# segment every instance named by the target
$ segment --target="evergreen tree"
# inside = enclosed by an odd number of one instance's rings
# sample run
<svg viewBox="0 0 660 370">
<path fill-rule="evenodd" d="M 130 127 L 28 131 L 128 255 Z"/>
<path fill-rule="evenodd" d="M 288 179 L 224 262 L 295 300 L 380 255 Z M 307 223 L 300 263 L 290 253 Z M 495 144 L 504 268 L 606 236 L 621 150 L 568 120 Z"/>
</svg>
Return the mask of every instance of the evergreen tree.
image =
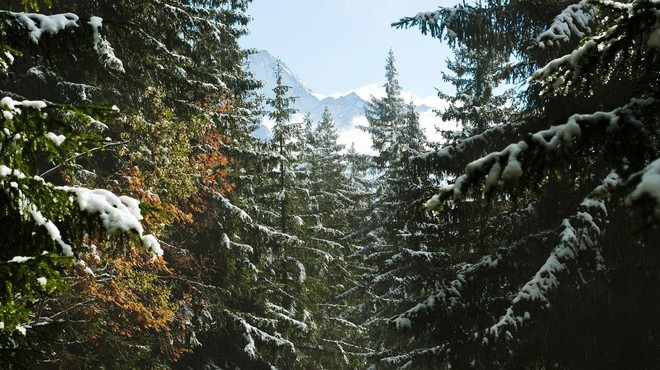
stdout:
<svg viewBox="0 0 660 370">
<path fill-rule="evenodd" d="M 428 273 L 418 267 L 428 260 L 446 260 L 446 253 L 438 251 L 437 244 L 429 231 L 436 231 L 433 214 L 423 212 L 422 205 L 433 191 L 432 183 L 435 179 L 429 176 L 424 166 L 411 166 L 410 158 L 421 154 L 426 149 L 426 139 L 419 125 L 419 118 L 414 103 L 405 104 L 401 96 L 401 88 L 398 82 L 393 56 L 390 51 L 386 66 L 386 96 L 381 99 L 373 98 L 366 109 L 369 125 L 366 129 L 371 135 L 377 154 L 375 161 L 378 176 L 375 185 L 376 192 L 368 219 L 370 230 L 363 249 L 356 254 L 374 269 L 366 272 L 361 286 L 363 298 L 371 301 L 369 305 L 361 305 L 355 314 L 363 320 L 370 330 L 371 348 L 380 352 L 388 338 L 385 334 L 390 330 L 385 324 L 391 315 L 412 302 L 420 294 L 416 290 L 429 284 Z"/>
<path fill-rule="evenodd" d="M 191 296 L 202 286 L 205 293 L 219 291 L 194 269 L 196 259 L 187 257 L 191 253 L 209 253 L 208 249 L 195 245 L 190 235 L 197 235 L 205 223 L 189 226 L 193 217 L 200 221 L 215 193 L 226 193 L 231 189 L 222 170 L 231 159 L 218 153 L 224 133 L 250 119 L 250 103 L 245 101 L 247 91 L 257 86 L 242 69 L 245 52 L 238 47 L 237 39 L 246 32 L 248 2 L 225 1 L 188 3 L 180 1 L 141 3 L 126 1 L 81 1 L 77 2 L 55 2 L 52 7 L 41 7 L 46 14 L 2 11 L 2 48 L 14 52 L 14 62 L 2 77 L 3 94 L 20 101 L 27 99 L 45 99 L 54 103 L 73 124 L 79 137 L 107 135 L 117 142 L 101 142 L 102 148 L 73 153 L 52 163 L 37 162 L 45 180 L 82 186 L 106 188 L 136 197 L 147 212 L 145 226 L 160 233 L 161 242 L 173 253 L 169 270 L 162 259 L 152 262 L 135 251 L 115 248 L 113 243 L 101 243 L 96 234 L 85 241 L 89 248 L 76 256 L 88 269 L 75 267 L 67 270 L 71 288 L 49 300 L 43 315 L 58 316 L 58 310 L 69 313 L 60 323 L 68 326 L 66 331 L 44 331 L 57 339 L 29 345 L 40 347 L 45 359 L 56 360 L 63 366 L 137 368 L 167 365 L 198 343 L 192 323 L 207 314 L 202 303 L 189 311 Z M 111 114 L 96 115 L 99 105 L 118 106 Z"/>
<path fill-rule="evenodd" d="M 65 176 L 72 176 L 80 150 L 91 152 L 103 147 L 104 138 L 89 132 L 91 117 L 101 118 L 112 113 L 111 109 L 82 109 L 67 105 L 48 103 L 41 100 L 17 100 L 5 95 L 0 101 L 2 112 L 2 131 L 0 143 L 0 221 L 6 228 L 1 241 L 0 273 L 3 277 L 0 294 L 0 360 L 6 367 L 23 366 L 34 367 L 51 355 L 47 342 L 68 320 L 74 314 L 68 311 L 75 309 L 78 302 L 67 305 L 66 299 L 61 297 L 72 284 L 66 277 L 79 275 L 88 277 L 95 275 L 85 261 L 88 254 L 111 253 L 113 248 L 141 244 L 153 253 L 152 261 L 164 254 L 155 236 L 145 234 L 138 200 L 116 195 L 103 189 L 56 185 L 43 179 L 51 170 L 59 168 Z M 113 242 L 108 236 L 125 234 L 124 243 Z M 110 248 L 98 251 L 94 243 Z M 154 325 L 155 332 L 163 329 Z M 166 299 L 157 303 L 168 304 Z"/>
<path fill-rule="evenodd" d="M 456 90 L 454 96 L 439 92 L 438 96 L 449 103 L 448 107 L 438 112 L 444 122 L 457 122 L 462 129 L 458 131 L 444 131 L 443 136 L 449 141 L 477 135 L 494 126 L 501 125 L 511 118 L 514 108 L 505 106 L 512 103 L 513 93 L 511 89 L 500 95 L 496 95 L 495 90 L 501 83 L 507 69 L 508 55 L 497 55 L 497 50 L 490 50 L 488 46 L 471 49 L 461 45 L 455 49 L 455 60 L 447 62 L 447 67 L 454 75 L 443 72 L 443 80 L 452 84 Z"/>
<path fill-rule="evenodd" d="M 423 32 L 450 39 L 467 47 L 496 46 L 501 53 L 518 53 L 519 65 L 509 75 L 512 79 L 525 78 L 515 73 L 532 70 L 529 87 L 519 94 L 525 104 L 518 120 L 467 138 L 416 159 L 438 170 L 457 174 L 454 180 L 426 203 L 443 221 L 438 237 L 444 240 L 455 261 L 450 264 L 428 262 L 426 269 L 436 269 L 436 281 L 424 298 L 390 319 L 399 332 L 378 362 L 383 366 L 404 366 L 438 368 L 643 368 L 656 366 L 658 320 L 646 314 L 657 309 L 657 251 L 650 247 L 660 240 L 656 229 L 658 200 L 650 189 L 656 185 L 657 159 L 658 106 L 657 33 L 657 5 L 653 2 L 555 2 L 556 12 L 535 11 L 526 4 L 514 2 L 504 4 L 495 1 L 476 6 L 463 5 L 403 19 L 399 25 L 420 25 Z"/>
<path fill-rule="evenodd" d="M 289 206 L 288 201 L 288 193 L 291 183 L 291 179 L 287 178 L 290 173 L 290 166 L 293 161 L 292 154 L 293 147 L 292 140 L 296 131 L 300 129 L 298 126 L 290 122 L 291 116 L 297 111 L 291 106 L 296 98 L 286 96 L 289 86 L 283 85 L 281 64 L 278 62 L 275 72 L 276 80 L 276 85 L 273 90 L 275 95 L 272 99 L 268 99 L 267 103 L 273 110 L 267 115 L 274 120 L 273 135 L 272 141 L 279 156 L 278 164 L 279 170 L 278 176 L 279 180 L 279 192 L 278 194 L 280 206 L 279 215 L 279 225 L 281 233 L 287 233 L 287 227 L 289 215 L 287 211 Z"/>
<path fill-rule="evenodd" d="M 354 252 L 356 246 L 345 239 L 352 225 L 347 223 L 351 209 L 355 206 L 352 199 L 353 189 L 348 185 L 345 175 L 346 164 L 342 158 L 343 145 L 337 143 L 338 137 L 331 114 L 326 107 L 319 123 L 313 127 L 311 119 L 307 120 L 306 128 L 300 141 L 304 144 L 298 166 L 306 171 L 308 194 L 307 200 L 300 215 L 305 222 L 305 228 L 301 235 L 305 242 L 304 246 L 312 256 L 307 265 L 308 279 L 315 298 L 313 302 L 314 315 L 318 324 L 318 336 L 316 340 L 316 351 L 313 352 L 315 366 L 325 368 L 354 368 L 362 365 L 364 359 L 360 354 L 363 350 L 364 330 L 348 319 L 349 303 L 341 294 L 355 285 L 355 267 L 348 257 Z"/>
</svg>

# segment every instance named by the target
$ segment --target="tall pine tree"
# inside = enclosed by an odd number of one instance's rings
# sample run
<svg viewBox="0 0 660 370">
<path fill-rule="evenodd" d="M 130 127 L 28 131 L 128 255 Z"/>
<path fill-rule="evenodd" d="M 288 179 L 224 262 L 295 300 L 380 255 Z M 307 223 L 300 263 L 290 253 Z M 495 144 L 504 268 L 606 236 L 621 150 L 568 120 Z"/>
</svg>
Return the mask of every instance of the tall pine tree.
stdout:
<svg viewBox="0 0 660 370">
<path fill-rule="evenodd" d="M 447 266 L 429 262 L 426 269 L 436 269 L 436 282 L 426 297 L 391 319 L 392 326 L 400 329 L 390 353 L 380 358 L 380 365 L 440 368 L 642 368 L 656 366 L 658 320 L 646 314 L 657 309 L 657 251 L 651 247 L 660 241 L 656 228 L 658 199 L 653 194 L 659 149 L 657 145 L 658 69 L 653 67 L 659 57 L 656 43 L 658 5 L 651 1 L 629 2 L 552 2 L 551 9 L 535 10 L 525 3 L 488 1 L 478 5 L 466 4 L 404 19 L 398 25 L 417 26 L 437 37 L 445 37 L 473 49 L 481 45 L 496 46 L 501 53 L 514 53 L 520 63 L 506 74 L 520 82 L 528 72 L 529 86 L 520 92 L 523 112 L 516 120 L 467 138 L 416 159 L 457 177 L 426 203 L 427 208 L 435 209 L 449 233 L 439 232 L 456 261 Z"/>
</svg>

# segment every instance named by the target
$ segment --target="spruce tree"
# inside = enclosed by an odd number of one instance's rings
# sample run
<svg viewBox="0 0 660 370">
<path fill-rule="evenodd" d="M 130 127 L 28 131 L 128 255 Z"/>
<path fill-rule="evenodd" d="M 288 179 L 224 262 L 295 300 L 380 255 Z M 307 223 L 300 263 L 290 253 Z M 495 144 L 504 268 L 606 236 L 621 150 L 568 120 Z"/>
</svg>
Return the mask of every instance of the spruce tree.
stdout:
<svg viewBox="0 0 660 370">
<path fill-rule="evenodd" d="M 422 205 L 433 191 L 432 185 L 434 178 L 430 177 L 424 166 L 412 166 L 411 158 L 419 155 L 426 150 L 426 139 L 419 125 L 419 116 L 413 102 L 404 104 L 391 51 L 386 65 L 386 97 L 379 99 L 373 97 L 367 108 L 367 119 L 370 125 L 365 129 L 371 134 L 377 154 L 374 160 L 376 164 L 375 196 L 367 220 L 370 229 L 362 249 L 355 255 L 363 257 L 363 262 L 373 269 L 364 271 L 363 280 L 360 285 L 364 299 L 369 301 L 362 304 L 354 314 L 363 320 L 369 331 L 372 356 L 377 356 L 386 346 L 388 335 L 387 319 L 394 313 L 413 302 L 420 293 L 416 290 L 426 287 L 434 278 L 418 267 L 428 261 L 446 260 L 446 253 L 440 251 L 431 233 L 436 230 L 434 215 L 424 212 Z"/>
<path fill-rule="evenodd" d="M 52 335 L 55 340 L 29 343 L 39 348 L 45 358 L 57 359 L 62 366 L 135 368 L 169 365 L 200 342 L 195 338 L 202 330 L 207 316 L 207 299 L 221 296 L 219 287 L 206 283 L 214 280 L 200 273 L 190 252 L 203 254 L 198 260 L 205 261 L 215 254 L 195 242 L 207 223 L 190 224 L 192 219 L 213 222 L 202 217 L 217 194 L 225 194 L 232 188 L 221 169 L 231 160 L 218 152 L 230 129 L 247 123 L 251 118 L 251 103 L 245 101 L 248 91 L 258 86 L 242 71 L 245 52 L 238 47 L 237 39 L 246 32 L 248 2 L 199 2 L 194 4 L 178 1 L 139 3 L 127 1 L 56 2 L 40 9 L 45 14 L 1 11 L 3 48 L 14 53 L 14 61 L 2 77 L 3 92 L 17 101 L 45 99 L 49 110 L 59 107 L 60 115 L 52 114 L 51 122 L 63 115 L 66 126 L 72 123 L 77 137 L 111 137 L 111 142 L 98 141 L 99 150 L 85 141 L 75 153 L 68 149 L 69 156 L 36 163 L 46 181 L 109 189 L 137 198 L 146 214 L 144 225 L 158 232 L 171 257 L 169 268 L 160 258 L 155 264 L 137 250 L 120 248 L 93 233 L 86 243 L 89 248 L 75 256 L 89 268 L 80 268 L 78 264 L 67 270 L 71 287 L 49 301 L 43 316 L 64 311 L 69 314 L 61 320 L 67 331 L 44 330 L 45 335 Z M 191 295 L 198 293 L 206 298 L 192 303 Z M 242 282 L 251 277 L 246 272 Z"/>
<path fill-rule="evenodd" d="M 610 368 L 655 366 L 657 342 L 658 320 L 646 314 L 657 309 L 657 252 L 651 246 L 657 244 L 657 199 L 652 191 L 658 155 L 657 136 L 658 81 L 656 36 L 657 6 L 652 0 L 629 3 L 595 2 L 553 2 L 554 13 L 533 10 L 526 4 L 512 2 L 506 6 L 494 1 L 477 6 L 462 5 L 404 19 L 398 25 L 419 25 L 424 32 L 475 48 L 480 42 L 504 53 L 518 53 L 519 64 L 508 76 L 520 82 L 524 77 L 515 73 L 529 72 L 529 87 L 519 93 L 524 105 L 518 119 L 415 159 L 440 171 L 456 173 L 455 179 L 425 204 L 444 220 L 437 236 L 445 240 L 455 261 L 448 265 L 428 263 L 426 269 L 437 269 L 435 284 L 425 298 L 390 319 L 401 335 L 392 339 L 391 352 L 379 358 L 382 366 L 444 368 Z"/>
</svg>

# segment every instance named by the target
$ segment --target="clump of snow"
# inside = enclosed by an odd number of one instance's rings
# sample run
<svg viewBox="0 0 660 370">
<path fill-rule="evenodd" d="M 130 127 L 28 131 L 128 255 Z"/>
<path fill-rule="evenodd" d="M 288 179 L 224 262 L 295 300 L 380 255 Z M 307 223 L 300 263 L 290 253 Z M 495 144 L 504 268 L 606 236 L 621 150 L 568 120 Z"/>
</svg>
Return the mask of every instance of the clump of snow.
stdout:
<svg viewBox="0 0 660 370">
<path fill-rule="evenodd" d="M 156 256 L 162 256 L 163 252 L 157 239 L 151 235 L 143 235 L 144 230 L 140 222 L 143 218 L 139 206 L 139 201 L 133 198 L 125 196 L 118 196 L 108 190 L 102 189 L 93 189 L 70 187 L 60 187 L 64 190 L 75 195 L 74 200 L 81 210 L 89 214 L 99 215 L 104 229 L 110 233 L 136 231 L 141 237 L 143 246 L 152 252 Z"/>
<path fill-rule="evenodd" d="M 27 27 L 30 32 L 30 38 L 34 43 L 38 44 L 42 35 L 45 33 L 54 35 L 70 27 L 78 27 L 77 22 L 79 18 L 76 14 L 71 13 L 67 13 L 51 15 L 46 15 L 35 13 L 28 13 L 20 12 L 18 13 L 10 12 L 11 15 L 15 16 L 18 21 Z"/>
<path fill-rule="evenodd" d="M 90 277 L 94 277 L 95 275 L 94 273 L 84 260 L 77 260 L 76 262 L 76 266 L 82 270 L 86 275 Z"/>
<path fill-rule="evenodd" d="M 440 196 L 436 194 L 431 199 L 427 200 L 424 204 L 424 208 L 428 211 L 430 211 L 438 208 L 442 203 L 441 199 L 440 201 Z"/>
<path fill-rule="evenodd" d="M 123 62 L 115 55 L 114 50 L 108 41 L 101 34 L 101 29 L 103 25 L 103 18 L 93 15 L 87 23 L 92 27 L 93 32 L 94 48 L 97 52 L 100 61 L 105 67 L 116 72 L 125 73 Z"/>
<path fill-rule="evenodd" d="M 397 317 L 394 321 L 395 324 L 397 329 L 402 329 L 406 328 L 409 329 L 412 327 L 412 323 L 410 319 L 406 317 Z"/>
<path fill-rule="evenodd" d="M 306 271 L 305 267 L 303 263 L 297 260 L 295 262 L 298 269 L 298 281 L 299 283 L 303 283 L 305 281 L 306 277 Z"/>
<path fill-rule="evenodd" d="M 100 17 L 96 16 L 92 16 L 88 22 L 88 23 L 93 29 L 96 33 L 102 27 L 103 19 Z M 95 33 L 94 38 L 96 39 L 97 35 L 98 37 L 99 35 Z"/>
<path fill-rule="evenodd" d="M 37 278 L 37 282 L 41 285 L 39 286 L 45 286 L 47 284 L 47 280 L 46 278 L 42 276 L 42 277 Z"/>
<path fill-rule="evenodd" d="M 15 104 L 18 105 L 28 108 L 37 109 L 35 110 L 40 110 L 46 107 L 48 105 L 43 101 L 38 101 L 40 100 L 34 101 L 28 100 L 24 100 Z"/>
<path fill-rule="evenodd" d="M 139 221 L 143 218 L 140 214 L 138 201 L 128 197 L 121 199 L 113 193 L 104 189 L 96 189 L 92 190 L 84 188 L 63 187 L 63 190 L 76 194 L 75 200 L 81 210 L 91 214 L 99 214 L 105 229 L 110 233 L 136 231 L 142 234 L 143 228 Z"/>
<path fill-rule="evenodd" d="M 18 101 L 14 100 L 10 97 L 7 96 L 0 99 L 0 109 L 2 109 L 4 118 L 7 119 L 12 119 L 14 114 L 21 114 L 20 106 L 33 109 L 40 110 L 46 107 L 48 105 L 43 101 L 34 101 L 28 100 Z"/>
<path fill-rule="evenodd" d="M 11 259 L 12 260 L 6 261 L 9 263 L 23 263 L 28 261 L 34 259 L 34 257 L 18 256 L 16 256 Z"/>
<path fill-rule="evenodd" d="M 162 256 L 164 252 L 163 251 L 157 239 L 152 235 L 148 234 L 141 237 L 142 242 L 144 247 L 149 250 L 151 251 L 154 256 Z"/>
<path fill-rule="evenodd" d="M 641 179 L 633 191 L 625 201 L 629 204 L 638 201 L 645 197 L 649 197 L 655 202 L 654 213 L 656 218 L 660 220 L 660 158 L 654 161 L 645 168 L 642 172 Z"/>
<path fill-rule="evenodd" d="M 580 136 L 581 132 L 581 129 L 577 121 L 582 116 L 578 115 L 574 115 L 569 118 L 568 123 L 561 125 L 553 126 L 549 129 L 538 132 L 533 135 L 532 139 L 548 149 L 557 149 L 563 143 L 568 143 L 574 138 Z"/>
<path fill-rule="evenodd" d="M 4 109 L 13 110 L 15 109 L 15 101 L 10 97 L 2 97 L 4 98 L 0 99 L 0 107 Z"/>
<path fill-rule="evenodd" d="M 6 73 L 10 65 L 13 64 L 14 60 L 14 56 L 9 52 L 6 51 L 2 53 L 2 57 L 0 57 L 0 73 Z"/>
<path fill-rule="evenodd" d="M 595 15 L 595 8 L 586 0 L 581 0 L 579 3 L 570 5 L 562 13 L 555 17 L 551 26 L 537 37 L 537 43 L 539 47 L 544 48 L 547 46 L 551 46 L 559 42 L 568 42 L 572 36 L 579 38 L 583 38 L 586 34 L 591 32 L 590 24 L 594 21 Z"/>
<path fill-rule="evenodd" d="M 506 181 L 516 179 L 522 176 L 523 173 L 522 166 L 518 159 L 518 155 L 523 151 L 527 150 L 528 146 L 523 140 L 517 144 L 511 145 L 509 149 L 509 154 L 506 167 L 504 169 L 501 175 L 502 180 Z"/>
<path fill-rule="evenodd" d="M 27 332 L 27 327 L 19 324 L 20 325 L 16 325 L 15 330 L 19 332 L 21 335 L 25 336 Z"/>
<path fill-rule="evenodd" d="M 46 133 L 46 137 L 52 141 L 55 145 L 59 147 L 65 140 L 67 138 L 63 135 L 57 135 L 51 132 L 47 132 L 49 133 Z"/>
</svg>

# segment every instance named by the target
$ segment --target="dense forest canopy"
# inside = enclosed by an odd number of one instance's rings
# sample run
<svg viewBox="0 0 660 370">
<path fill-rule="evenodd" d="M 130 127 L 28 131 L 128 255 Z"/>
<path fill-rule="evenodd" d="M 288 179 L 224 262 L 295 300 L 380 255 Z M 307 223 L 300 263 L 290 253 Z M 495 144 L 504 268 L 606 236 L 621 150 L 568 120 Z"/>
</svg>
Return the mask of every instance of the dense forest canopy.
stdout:
<svg viewBox="0 0 660 370">
<path fill-rule="evenodd" d="M 438 92 L 448 105 L 435 113 L 444 120 L 458 123 L 459 131 L 443 131 L 444 143 L 429 142 L 421 128 L 414 103 L 403 100 L 394 51 L 384 51 L 384 97 L 373 97 L 366 106 L 364 131 L 373 139 L 373 156 L 342 146 L 328 108 L 317 123 L 309 116 L 299 119 L 278 65 L 272 99 L 255 94 L 260 84 L 244 65 L 249 54 L 238 42 L 249 30 L 249 0 L 63 1 L 22 0 L 5 2 L 0 14 L 0 369 L 546 369 L 642 369 L 660 367 L 660 230 L 660 93 L 660 3 L 656 0 L 613 1 L 607 0 L 553 1 L 477 0 L 424 11 L 387 24 L 447 43 L 454 53 L 437 77 L 454 85 L 455 92 Z M 263 140 L 252 135 L 264 117 L 274 120 L 273 136 Z"/>
</svg>

